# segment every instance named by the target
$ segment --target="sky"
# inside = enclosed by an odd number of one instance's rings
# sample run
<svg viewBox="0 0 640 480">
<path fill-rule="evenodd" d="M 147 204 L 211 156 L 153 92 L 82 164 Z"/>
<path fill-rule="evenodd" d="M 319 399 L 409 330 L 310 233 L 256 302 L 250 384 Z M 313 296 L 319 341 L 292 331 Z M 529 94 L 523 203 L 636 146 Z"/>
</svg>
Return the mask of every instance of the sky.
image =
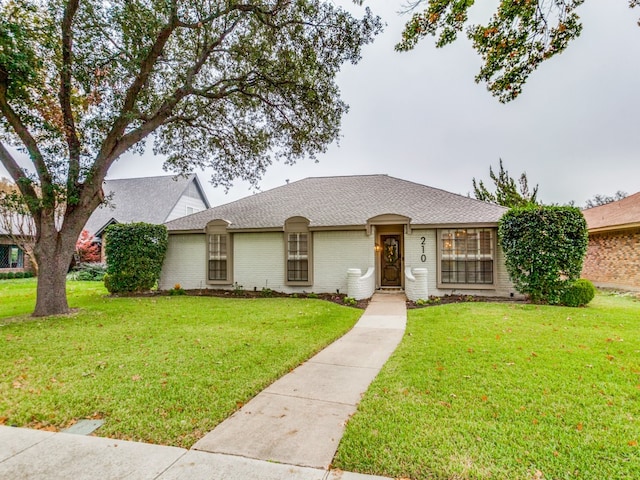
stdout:
<svg viewBox="0 0 640 480">
<path fill-rule="evenodd" d="M 476 84 L 474 78 L 482 63 L 464 35 L 452 45 L 437 50 L 432 38 L 423 39 L 413 51 L 400 53 L 393 51 L 409 16 L 398 13 L 403 9 L 403 0 L 369 0 L 364 3 L 383 19 L 387 26 L 371 45 L 365 46 L 360 64 L 344 66 L 338 78 L 343 100 L 350 105 L 350 112 L 344 117 L 339 145 L 331 145 L 318 161 L 304 160 L 292 166 L 274 162 L 260 183 L 260 189 L 265 190 L 311 176 L 386 174 L 464 195 L 472 194 L 472 178 L 489 182 L 489 165 L 496 171 L 500 157 L 513 178 L 526 171 L 530 186 L 539 185 L 539 199 L 545 203 L 565 204 L 573 201 L 579 207 L 596 194 L 612 195 L 620 189 L 630 194 L 640 191 L 640 51 L 640 9 L 629 9 L 627 0 L 587 0 L 578 10 L 584 27 L 582 35 L 561 54 L 543 63 L 530 77 L 522 94 L 514 101 L 504 105 L 489 94 L 484 84 Z M 168 174 L 162 168 L 163 158 L 154 156 L 150 147 L 144 155 L 126 154 L 110 169 L 108 179 Z M 211 172 L 196 171 L 213 207 L 257 192 L 250 185 L 239 181 L 226 193 L 222 188 L 214 189 L 209 182 Z M 483 21 L 495 10 L 496 1 L 480 0 L 471 10 L 473 20 Z M 360 10 L 348 0 L 335 1 L 357 14 Z M 7 176 L 1 166 L 0 176 Z"/>
</svg>

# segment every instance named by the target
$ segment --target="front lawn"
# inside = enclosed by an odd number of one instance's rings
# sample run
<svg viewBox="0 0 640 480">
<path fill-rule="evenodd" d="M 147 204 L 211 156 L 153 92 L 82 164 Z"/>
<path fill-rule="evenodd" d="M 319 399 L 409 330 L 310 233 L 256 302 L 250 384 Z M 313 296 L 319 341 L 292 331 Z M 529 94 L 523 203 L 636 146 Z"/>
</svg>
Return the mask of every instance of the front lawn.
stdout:
<svg viewBox="0 0 640 480">
<path fill-rule="evenodd" d="M 349 422 L 333 465 L 345 470 L 415 479 L 640 479 L 640 302 L 634 299 L 599 295 L 588 308 L 576 309 L 527 305 L 472 303 L 441 306 L 409 311 L 407 334 L 402 343 L 369 389 L 356 414 Z"/>
<path fill-rule="evenodd" d="M 101 436 L 188 447 L 258 392 L 350 329 L 363 311 L 319 300 L 303 299 L 228 299 L 188 296 L 136 298 L 109 298 L 99 282 L 68 282 L 69 304 L 79 312 L 63 317 L 33 319 L 27 314 L 34 308 L 35 280 L 0 281 L 0 424 L 37 428 L 62 429 L 83 418 L 100 418 L 106 422 L 96 433 Z"/>
</svg>

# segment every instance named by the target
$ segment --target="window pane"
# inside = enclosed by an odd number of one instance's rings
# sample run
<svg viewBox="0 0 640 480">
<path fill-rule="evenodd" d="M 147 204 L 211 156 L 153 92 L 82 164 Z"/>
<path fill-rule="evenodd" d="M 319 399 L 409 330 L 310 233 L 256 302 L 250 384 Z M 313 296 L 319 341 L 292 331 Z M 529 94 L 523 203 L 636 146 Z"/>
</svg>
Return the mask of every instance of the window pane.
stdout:
<svg viewBox="0 0 640 480">
<path fill-rule="evenodd" d="M 227 280 L 227 264 L 226 260 L 209 260 L 209 280 Z"/>
<path fill-rule="evenodd" d="M 296 281 L 305 282 L 309 281 L 309 244 L 310 238 L 307 233 L 289 233 L 287 236 L 287 281 Z"/>
<path fill-rule="evenodd" d="M 448 229 L 440 231 L 441 247 L 440 279 L 442 283 L 461 284 L 493 284 L 493 234 L 492 229 Z"/>
<path fill-rule="evenodd" d="M 227 270 L 227 251 L 228 235 L 224 234 L 209 234 L 209 269 L 208 276 L 209 280 L 218 280 L 220 281 L 227 280 L 228 275 Z"/>
</svg>

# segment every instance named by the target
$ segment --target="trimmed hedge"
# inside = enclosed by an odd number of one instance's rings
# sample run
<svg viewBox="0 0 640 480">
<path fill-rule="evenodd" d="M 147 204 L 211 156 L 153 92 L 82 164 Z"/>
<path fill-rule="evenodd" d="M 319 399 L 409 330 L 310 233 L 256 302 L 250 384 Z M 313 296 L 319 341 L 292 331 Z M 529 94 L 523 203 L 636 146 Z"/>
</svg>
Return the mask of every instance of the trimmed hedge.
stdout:
<svg viewBox="0 0 640 480">
<path fill-rule="evenodd" d="M 574 207 L 542 206 L 533 206 L 522 208 L 514 208 L 505 213 L 499 222 L 499 242 L 505 254 L 507 271 L 517 290 L 521 293 L 528 295 L 532 301 L 554 304 L 560 303 L 563 292 L 579 278 L 587 248 L 588 238 L 587 225 L 581 211 Z"/>
<path fill-rule="evenodd" d="M 25 272 L 0 272 L 0 280 L 20 279 L 25 278 L 33 278 L 34 276 L 33 272 L 27 271 Z"/>
<path fill-rule="evenodd" d="M 571 307 L 579 307 L 587 305 L 595 297 L 596 291 L 594 285 L 589 280 L 583 279 L 579 279 L 564 290 L 561 296 L 560 303 L 563 305 Z"/>
<path fill-rule="evenodd" d="M 155 225 L 144 223 L 134 223 L 130 224 L 116 224 L 109 226 L 106 230 L 106 237 L 105 252 L 107 264 L 107 272 L 104 278 L 105 286 L 110 293 L 118 293 L 147 291 L 153 288 L 158 280 L 166 253 L 168 242 L 168 234 L 166 228 L 162 225 Z"/>
</svg>

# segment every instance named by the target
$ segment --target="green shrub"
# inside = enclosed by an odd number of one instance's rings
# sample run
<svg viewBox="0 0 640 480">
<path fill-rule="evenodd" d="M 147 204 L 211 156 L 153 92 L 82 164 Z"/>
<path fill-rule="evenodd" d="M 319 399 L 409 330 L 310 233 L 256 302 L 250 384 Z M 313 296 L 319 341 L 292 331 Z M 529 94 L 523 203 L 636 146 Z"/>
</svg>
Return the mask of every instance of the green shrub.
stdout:
<svg viewBox="0 0 640 480">
<path fill-rule="evenodd" d="M 73 280 L 84 281 L 103 281 L 104 276 L 106 272 L 106 265 L 102 263 L 79 263 L 74 269 L 74 271 L 71 276 Z"/>
<path fill-rule="evenodd" d="M 105 252 L 107 260 L 107 274 L 104 279 L 107 290 L 111 293 L 147 291 L 154 287 L 159 278 L 168 243 L 168 236 L 166 227 L 159 225 L 154 225 L 143 223 L 134 223 L 130 224 L 116 224 L 109 226 L 106 230 L 106 237 Z"/>
<path fill-rule="evenodd" d="M 180 284 L 175 284 L 173 289 L 169 290 L 169 295 L 172 296 L 179 296 L 186 295 L 186 291 L 184 290 Z"/>
<path fill-rule="evenodd" d="M 596 290 L 593 284 L 589 280 L 583 279 L 579 279 L 566 288 L 562 294 L 560 302 L 563 305 L 571 307 L 578 307 L 586 305 L 595 297 Z"/>
<path fill-rule="evenodd" d="M 351 297 L 345 297 L 343 300 L 344 305 L 352 306 L 356 306 L 357 305 L 357 301 L 355 298 Z"/>
<path fill-rule="evenodd" d="M 307 294 L 307 298 L 312 299 L 318 299 L 319 297 L 319 295 L 313 292 Z"/>
<path fill-rule="evenodd" d="M 261 291 L 261 296 L 267 298 L 272 297 L 274 293 L 272 289 L 264 287 Z"/>
<path fill-rule="evenodd" d="M 587 246 L 588 237 L 586 222 L 580 210 L 574 207 L 540 206 L 534 206 L 523 208 L 514 208 L 505 213 L 499 222 L 499 241 L 505 255 L 506 268 L 516 288 L 519 292 L 529 296 L 533 302 L 560 303 L 560 298 L 565 289 L 579 278 Z"/>
<path fill-rule="evenodd" d="M 0 280 L 4 280 L 7 279 L 7 273 L 5 272 L 0 272 Z"/>
<path fill-rule="evenodd" d="M 7 272 L 6 277 L 8 279 L 14 279 L 15 277 L 15 273 L 13 272 Z"/>
</svg>

